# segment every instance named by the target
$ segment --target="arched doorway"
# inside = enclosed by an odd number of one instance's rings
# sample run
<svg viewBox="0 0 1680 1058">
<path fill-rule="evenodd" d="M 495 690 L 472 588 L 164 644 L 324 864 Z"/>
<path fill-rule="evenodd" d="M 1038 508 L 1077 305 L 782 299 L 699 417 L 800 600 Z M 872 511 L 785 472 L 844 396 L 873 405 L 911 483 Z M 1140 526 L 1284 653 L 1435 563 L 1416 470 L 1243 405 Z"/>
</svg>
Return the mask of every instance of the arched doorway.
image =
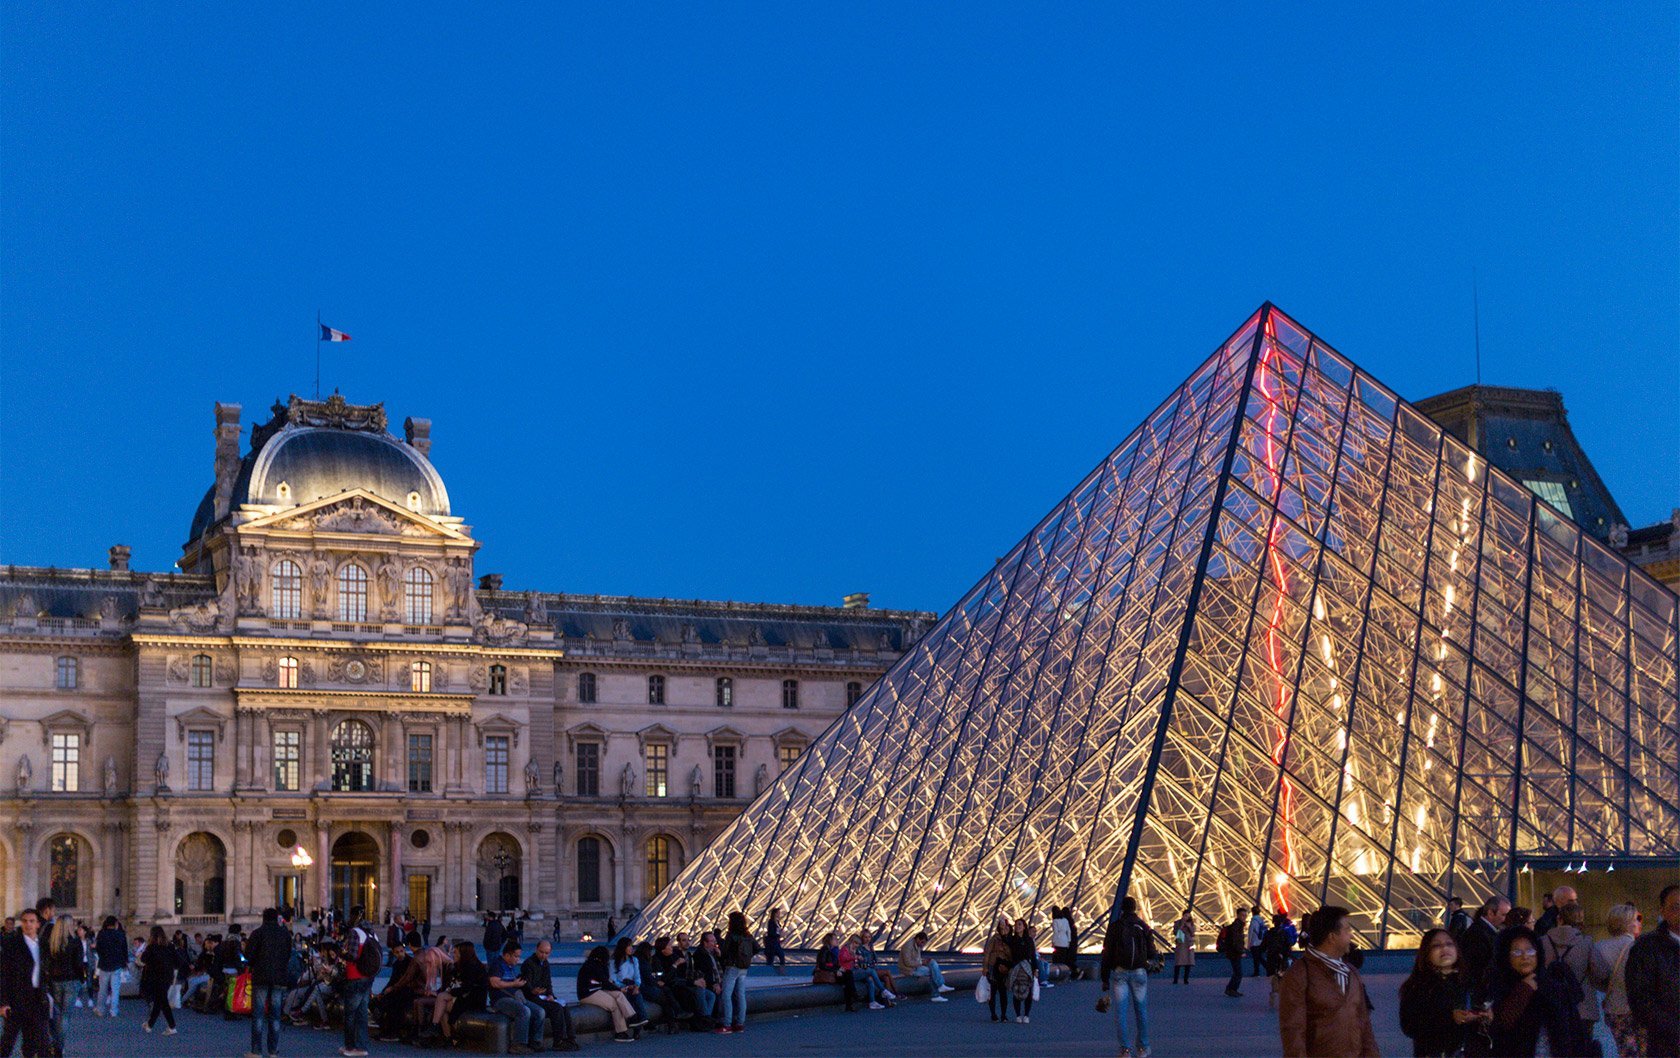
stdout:
<svg viewBox="0 0 1680 1058">
<path fill-rule="evenodd" d="M 480 846 L 477 864 L 477 906 L 480 911 L 492 910 L 497 911 L 513 910 L 520 907 L 522 863 L 522 853 L 518 842 L 508 834 L 497 832 L 486 837 Z"/>
<path fill-rule="evenodd" d="M 94 905 L 97 897 L 93 886 L 91 849 L 87 842 L 78 835 L 66 832 L 57 834 L 49 839 L 45 847 L 45 855 L 40 862 L 42 876 L 39 883 L 41 890 L 51 896 L 59 910 L 68 911 Z"/>
<path fill-rule="evenodd" d="M 190 834 L 178 845 L 175 858 L 174 909 L 178 916 L 219 916 L 226 914 L 226 853 L 224 843 L 213 834 L 201 831 Z"/>
<path fill-rule="evenodd" d="M 361 905 L 370 918 L 377 914 L 377 882 L 380 866 L 380 853 L 377 843 L 366 833 L 354 831 L 342 835 L 332 844 L 330 869 L 332 905 L 346 915 L 353 906 Z"/>
</svg>

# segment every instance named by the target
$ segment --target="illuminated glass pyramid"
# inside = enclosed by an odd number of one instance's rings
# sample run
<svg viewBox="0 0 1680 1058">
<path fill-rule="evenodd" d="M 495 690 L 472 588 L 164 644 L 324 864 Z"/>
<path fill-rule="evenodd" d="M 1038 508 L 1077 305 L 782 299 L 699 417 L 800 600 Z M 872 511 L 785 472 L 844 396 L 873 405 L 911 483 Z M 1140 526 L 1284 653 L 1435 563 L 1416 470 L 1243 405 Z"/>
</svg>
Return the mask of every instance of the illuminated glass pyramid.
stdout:
<svg viewBox="0 0 1680 1058">
<path fill-rule="evenodd" d="M 779 906 L 786 944 L 813 947 L 824 932 L 884 921 L 889 944 L 927 928 L 937 948 L 977 947 L 999 914 L 1044 923 L 1053 904 L 1072 904 L 1082 925 L 1104 920 L 1118 891 L 1131 892 L 1156 924 L 1193 905 L 1201 922 L 1224 921 L 1249 903 L 1299 912 L 1329 901 L 1352 908 L 1364 944 L 1408 946 L 1436 917 L 1448 891 L 1475 902 L 1508 886 L 1515 860 L 1542 853 L 1680 855 L 1680 710 L 1676 697 L 1676 599 L 1278 311 L 1265 305 L 1019 543 L 949 613 L 643 911 L 638 933 L 672 933 L 744 908 L 756 924 Z"/>
</svg>

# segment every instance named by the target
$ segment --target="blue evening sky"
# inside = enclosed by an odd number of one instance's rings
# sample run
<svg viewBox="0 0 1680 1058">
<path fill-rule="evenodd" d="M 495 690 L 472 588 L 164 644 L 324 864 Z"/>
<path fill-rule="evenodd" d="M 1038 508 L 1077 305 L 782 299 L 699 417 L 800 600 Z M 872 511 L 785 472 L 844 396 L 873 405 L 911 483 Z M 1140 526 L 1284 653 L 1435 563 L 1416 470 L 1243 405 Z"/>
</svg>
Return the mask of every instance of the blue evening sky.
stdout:
<svg viewBox="0 0 1680 1058">
<path fill-rule="evenodd" d="M 1262 300 L 1270 298 L 1404 395 L 1417 398 L 1472 382 L 1471 272 L 1479 270 L 1485 381 L 1562 390 L 1577 434 L 1635 525 L 1662 520 L 1680 500 L 1680 9 L 1673 4 L 1346 5 L 884 4 L 78 4 L 7 0 L 0 26 L 0 562 L 102 567 L 108 544 L 132 544 L 137 568 L 169 569 L 212 472 L 212 402 L 242 402 L 248 425 L 278 396 L 312 389 L 316 310 L 355 341 L 326 349 L 325 389 L 434 421 L 435 457 L 456 507 L 485 542 L 478 566 L 518 588 L 819 603 L 867 589 L 877 605 L 943 610 Z"/>
</svg>

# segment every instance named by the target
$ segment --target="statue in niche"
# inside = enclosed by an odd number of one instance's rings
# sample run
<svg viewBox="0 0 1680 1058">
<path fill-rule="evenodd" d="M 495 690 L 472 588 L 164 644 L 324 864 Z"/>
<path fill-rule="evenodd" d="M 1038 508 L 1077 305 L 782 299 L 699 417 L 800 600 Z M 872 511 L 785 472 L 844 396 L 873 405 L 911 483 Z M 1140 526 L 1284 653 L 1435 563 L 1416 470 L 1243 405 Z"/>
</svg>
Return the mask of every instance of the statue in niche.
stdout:
<svg viewBox="0 0 1680 1058">
<path fill-rule="evenodd" d="M 633 795 L 635 787 L 635 775 L 632 765 L 627 763 L 622 770 L 620 779 L 621 797 L 627 799 Z"/>
<path fill-rule="evenodd" d="M 376 571 L 384 613 L 392 615 L 396 613 L 401 602 L 401 568 L 393 557 L 387 555 Z"/>
<path fill-rule="evenodd" d="M 156 788 L 159 793 L 169 792 L 168 780 L 170 769 L 169 760 L 166 753 L 160 752 L 154 764 L 154 776 Z"/>
<path fill-rule="evenodd" d="M 239 608 L 246 610 L 256 610 L 261 596 L 262 565 L 255 547 L 242 548 L 236 571 L 237 601 Z"/>
<path fill-rule="evenodd" d="M 464 559 L 455 559 L 450 562 L 445 574 L 451 605 L 451 613 L 457 615 L 465 613 L 468 607 L 468 600 L 470 592 L 470 572 Z"/>
<path fill-rule="evenodd" d="M 562 795 L 563 789 L 563 766 L 561 761 L 557 757 L 552 766 L 552 779 L 554 788 L 554 792 L 557 797 Z"/>
<path fill-rule="evenodd" d="M 311 564 L 309 572 L 314 609 L 317 614 L 323 616 L 327 615 L 328 597 L 328 590 L 332 574 L 331 567 L 324 558 L 317 556 Z"/>
<path fill-rule="evenodd" d="M 524 774 L 527 796 L 534 797 L 540 793 L 540 769 L 535 759 L 528 759 L 524 769 Z"/>
<path fill-rule="evenodd" d="M 21 795 L 28 790 L 33 775 L 32 762 L 27 753 L 20 757 L 17 769 L 15 783 L 17 792 Z"/>
<path fill-rule="evenodd" d="M 699 765 L 696 765 L 691 772 L 690 781 L 690 793 L 691 797 L 696 799 L 701 796 L 703 783 L 703 772 Z"/>
<path fill-rule="evenodd" d="M 118 781 L 117 767 L 113 756 L 107 756 L 103 766 L 103 784 L 104 794 L 107 798 L 116 797 Z"/>
<path fill-rule="evenodd" d="M 532 591 L 528 595 L 524 615 L 525 622 L 529 625 L 536 625 L 545 624 L 548 619 L 546 604 L 539 592 Z"/>
<path fill-rule="evenodd" d="M 761 763 L 757 769 L 754 776 L 754 793 L 755 797 L 762 794 L 768 783 L 769 776 L 767 766 Z"/>
</svg>

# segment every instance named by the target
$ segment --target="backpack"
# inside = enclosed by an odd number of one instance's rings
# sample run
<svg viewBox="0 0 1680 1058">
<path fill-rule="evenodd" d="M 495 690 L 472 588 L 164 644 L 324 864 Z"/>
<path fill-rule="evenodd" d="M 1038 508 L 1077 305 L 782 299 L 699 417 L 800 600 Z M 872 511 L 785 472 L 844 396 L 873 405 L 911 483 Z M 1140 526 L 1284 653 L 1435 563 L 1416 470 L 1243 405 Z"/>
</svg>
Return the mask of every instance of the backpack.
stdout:
<svg viewBox="0 0 1680 1058">
<path fill-rule="evenodd" d="M 731 934 L 727 938 L 722 952 L 726 966 L 744 970 L 751 967 L 753 955 L 751 938 L 736 934 Z"/>
<path fill-rule="evenodd" d="M 1552 945 L 1554 956 L 1545 966 L 1542 972 L 1554 981 L 1558 987 L 1560 995 L 1566 1000 L 1569 1010 L 1573 1011 L 1585 999 L 1585 993 L 1573 970 L 1564 960 L 1573 948 L 1573 943 L 1558 952 L 1556 944 Z"/>
<path fill-rule="evenodd" d="M 1116 955 L 1116 965 L 1121 969 L 1127 970 L 1146 969 L 1155 954 L 1153 938 L 1148 929 L 1140 920 L 1130 919 L 1123 919 L 1121 923 L 1121 934 Z"/>
<path fill-rule="evenodd" d="M 1240 955 L 1241 951 L 1240 945 L 1235 945 L 1234 928 L 1232 924 L 1227 924 L 1218 931 L 1216 942 L 1216 951 L 1229 956 L 1235 953 Z"/>
<path fill-rule="evenodd" d="M 363 938 L 355 953 L 354 965 L 359 975 L 371 980 L 378 975 L 383 965 L 383 954 L 378 941 L 370 934 L 364 930 L 359 929 L 355 931 Z"/>
</svg>

